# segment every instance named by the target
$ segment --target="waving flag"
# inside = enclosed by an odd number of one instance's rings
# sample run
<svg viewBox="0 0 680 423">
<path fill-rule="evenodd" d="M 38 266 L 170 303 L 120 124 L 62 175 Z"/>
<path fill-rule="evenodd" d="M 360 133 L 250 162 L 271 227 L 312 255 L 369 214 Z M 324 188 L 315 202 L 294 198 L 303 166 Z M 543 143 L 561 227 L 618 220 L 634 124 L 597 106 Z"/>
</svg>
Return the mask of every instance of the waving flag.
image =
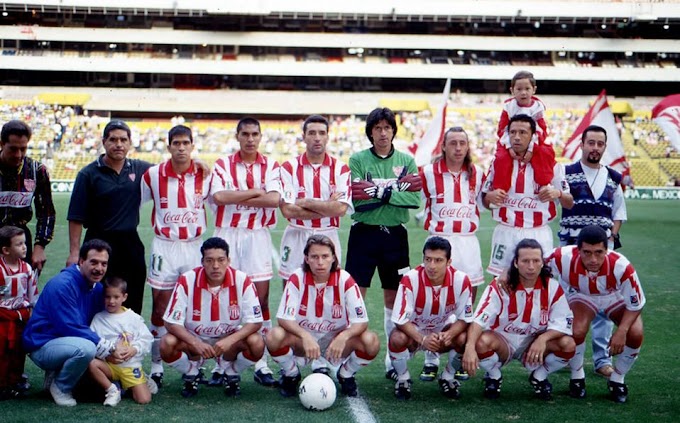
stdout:
<svg viewBox="0 0 680 423">
<path fill-rule="evenodd" d="M 609 106 L 606 95 L 606 90 L 602 91 L 584 117 L 573 134 L 566 143 L 562 155 L 574 161 L 580 158 L 579 154 L 581 149 L 581 137 L 584 130 L 591 125 L 598 125 L 604 128 L 607 133 L 607 146 L 600 163 L 610 166 L 625 176 L 630 176 L 630 166 L 626 159 L 623 147 L 614 116 Z"/>
<path fill-rule="evenodd" d="M 680 94 L 675 94 L 666 97 L 652 109 L 652 118 L 655 123 L 664 130 L 674 148 L 678 151 L 680 151 Z"/>
<path fill-rule="evenodd" d="M 451 80 L 447 79 L 443 94 L 442 101 L 429 127 L 422 138 L 413 143 L 408 149 L 414 157 L 417 166 L 420 167 L 431 163 L 432 157 L 440 152 L 445 130 L 447 105 L 450 92 Z"/>
</svg>

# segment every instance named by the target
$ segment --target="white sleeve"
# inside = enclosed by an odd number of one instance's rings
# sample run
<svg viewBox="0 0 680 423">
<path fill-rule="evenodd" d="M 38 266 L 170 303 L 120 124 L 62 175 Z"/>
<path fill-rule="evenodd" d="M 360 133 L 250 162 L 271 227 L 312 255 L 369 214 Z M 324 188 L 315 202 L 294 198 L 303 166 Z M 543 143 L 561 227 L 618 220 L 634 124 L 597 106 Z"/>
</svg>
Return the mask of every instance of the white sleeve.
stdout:
<svg viewBox="0 0 680 423">
<path fill-rule="evenodd" d="M 404 276 L 399 286 L 396 296 L 393 308 L 391 321 L 398 325 L 402 325 L 409 322 L 414 312 L 414 294 L 411 288 L 411 283 L 408 276 Z"/>
<path fill-rule="evenodd" d="M 345 290 L 345 306 L 349 324 L 369 322 L 368 321 L 367 311 L 358 286 L 351 277 L 346 281 Z"/>
<path fill-rule="evenodd" d="M 137 353 L 135 357 L 141 358 L 145 355 L 150 353 L 153 340 L 153 336 L 144 322 L 143 318 L 135 313 L 133 313 L 134 319 L 134 323 L 133 342 L 130 344 L 137 349 Z"/>
<path fill-rule="evenodd" d="M 241 320 L 242 323 L 262 323 L 263 321 L 261 307 L 255 287 L 247 276 L 244 283 L 244 290 L 241 299 L 241 315 L 243 316 Z"/>
<path fill-rule="evenodd" d="M 295 282 L 289 279 L 286 283 L 281 299 L 277 313 L 277 319 L 288 320 L 295 321 L 297 316 L 300 303 L 300 291 L 297 286 L 297 275 L 294 274 L 290 277 L 295 279 Z"/>
<path fill-rule="evenodd" d="M 645 296 L 638 277 L 637 272 L 633 271 L 625 280 L 621 281 L 620 291 L 624 300 L 626 309 L 632 311 L 638 311 L 642 310 L 646 302 Z"/>
<path fill-rule="evenodd" d="M 565 294 L 561 287 L 558 286 L 555 295 L 559 295 L 558 300 L 553 303 L 549 310 L 548 323 L 547 330 L 555 330 L 571 336 L 572 335 L 573 313 L 569 305 Z"/>
<path fill-rule="evenodd" d="M 141 195 L 141 199 L 140 206 L 149 201 L 153 199 L 152 193 L 148 181 L 150 173 L 150 168 L 144 174 L 140 185 Z"/>
<path fill-rule="evenodd" d="M 337 201 L 347 204 L 348 208 L 346 214 L 349 215 L 354 212 L 353 204 L 351 196 L 351 190 L 350 188 L 351 184 L 350 180 L 351 174 L 349 167 L 345 164 L 339 162 L 338 165 L 341 165 L 341 169 L 345 168 L 347 172 L 342 172 L 342 169 L 336 180 L 335 193 L 339 193 L 343 194 L 341 198 Z"/>
<path fill-rule="evenodd" d="M 483 293 L 480 301 L 475 312 L 474 322 L 481 326 L 484 330 L 488 330 L 495 321 L 500 313 L 501 307 L 501 300 L 495 282 L 488 285 Z"/>
<path fill-rule="evenodd" d="M 489 192 L 493 191 L 493 186 L 494 168 L 493 161 L 491 165 L 492 166 L 490 166 L 485 180 L 482 186 L 482 193 L 485 194 Z"/>
<path fill-rule="evenodd" d="M 621 185 L 619 184 L 614 194 L 612 214 L 612 220 L 616 221 L 618 220 L 623 221 L 627 221 L 627 211 L 625 202 L 624 195 Z"/>
<path fill-rule="evenodd" d="M 560 190 L 564 193 L 570 193 L 570 187 L 566 179 L 566 175 L 564 166 L 560 163 L 556 163 L 553 169 L 554 173 L 553 178 L 551 184 L 556 188 Z"/>
<path fill-rule="evenodd" d="M 273 163 L 269 163 L 265 180 L 265 184 L 264 188 L 266 192 L 276 192 L 280 194 L 282 193 L 282 189 L 281 184 L 279 167 L 278 163 L 274 161 Z"/>
<path fill-rule="evenodd" d="M 227 189 L 227 183 L 226 179 L 228 176 L 225 170 L 220 166 L 218 161 L 213 167 L 211 180 L 210 187 L 210 194 L 213 195 L 217 192 L 222 191 Z"/>
<path fill-rule="evenodd" d="M 186 321 L 187 315 L 188 299 L 186 278 L 183 274 L 179 279 L 172 292 L 171 297 L 164 315 L 163 320 L 171 324 L 183 325 Z"/>
<path fill-rule="evenodd" d="M 297 198 L 297 193 L 294 186 L 293 177 L 286 169 L 285 164 L 279 167 L 281 190 L 282 188 L 282 197 L 283 201 L 289 204 L 294 204 Z"/>
<path fill-rule="evenodd" d="M 457 298 L 455 311 L 454 313 L 457 319 L 470 323 L 473 321 L 472 298 L 472 286 L 469 277 L 466 275 L 464 279 L 457 288 Z"/>
</svg>

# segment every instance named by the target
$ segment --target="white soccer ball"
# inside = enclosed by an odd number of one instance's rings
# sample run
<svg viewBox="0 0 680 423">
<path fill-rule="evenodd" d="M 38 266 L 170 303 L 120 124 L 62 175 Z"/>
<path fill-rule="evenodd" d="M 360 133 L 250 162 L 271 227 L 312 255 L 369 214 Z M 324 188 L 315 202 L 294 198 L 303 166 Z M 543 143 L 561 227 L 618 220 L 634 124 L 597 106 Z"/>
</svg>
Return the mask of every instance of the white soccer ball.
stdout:
<svg viewBox="0 0 680 423">
<path fill-rule="evenodd" d="M 325 410 L 331 407 L 336 399 L 336 388 L 335 384 L 331 378 L 323 374 L 317 373 L 313 373 L 306 377 L 299 385 L 298 392 L 300 401 L 306 409 L 314 411 L 320 411 Z"/>
</svg>

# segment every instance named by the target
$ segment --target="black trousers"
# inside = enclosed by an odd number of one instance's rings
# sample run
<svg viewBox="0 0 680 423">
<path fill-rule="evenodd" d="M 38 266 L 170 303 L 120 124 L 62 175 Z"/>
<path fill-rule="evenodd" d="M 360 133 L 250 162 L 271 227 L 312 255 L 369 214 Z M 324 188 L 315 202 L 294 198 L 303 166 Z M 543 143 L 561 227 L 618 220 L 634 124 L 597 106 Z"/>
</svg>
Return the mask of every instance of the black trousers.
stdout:
<svg viewBox="0 0 680 423">
<path fill-rule="evenodd" d="M 112 247 L 112 254 L 109 261 L 106 277 L 112 277 L 116 276 L 125 280 L 128 285 L 128 298 L 124 305 L 139 314 L 142 313 L 144 294 L 144 290 L 146 279 L 146 262 L 144 246 L 137 232 L 128 232 L 108 231 L 100 232 L 88 230 L 85 236 L 85 241 L 96 238 L 106 241 Z"/>
</svg>

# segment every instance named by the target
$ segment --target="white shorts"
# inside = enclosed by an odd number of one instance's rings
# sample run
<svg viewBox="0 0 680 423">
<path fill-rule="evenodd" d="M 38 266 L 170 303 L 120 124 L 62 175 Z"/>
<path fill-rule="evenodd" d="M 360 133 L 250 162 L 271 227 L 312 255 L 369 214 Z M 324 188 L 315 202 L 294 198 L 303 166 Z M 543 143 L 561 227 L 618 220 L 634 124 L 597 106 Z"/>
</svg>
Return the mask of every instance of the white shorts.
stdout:
<svg viewBox="0 0 680 423">
<path fill-rule="evenodd" d="M 341 260 L 342 254 L 337 228 L 302 228 L 290 225 L 286 227 L 282 237 L 280 250 L 281 264 L 279 270 L 279 274 L 282 278 L 287 280 L 297 268 L 301 268 L 304 260 L 304 248 L 309 237 L 316 234 L 328 236 L 334 243 L 339 266 Z"/>
<path fill-rule="evenodd" d="M 522 362 L 522 357 L 526 349 L 527 349 L 540 333 L 532 335 L 520 335 L 510 334 L 500 331 L 494 331 L 506 345 L 508 349 L 508 356 L 503 365 L 506 365 L 514 359 L 521 361 L 526 368 L 526 363 Z"/>
<path fill-rule="evenodd" d="M 432 234 L 428 237 L 438 236 L 448 240 L 451 245 L 452 249 L 451 255 L 452 265 L 455 269 L 463 271 L 470 279 L 472 286 L 478 286 L 484 283 L 484 276 L 481 258 L 481 253 L 478 238 L 473 234 L 460 235 L 460 234 Z"/>
<path fill-rule="evenodd" d="M 614 311 L 622 307 L 625 307 L 625 302 L 621 292 L 614 292 L 603 295 L 590 295 L 581 293 L 577 291 L 572 291 L 567 292 L 567 298 L 570 305 L 573 303 L 581 303 L 589 308 L 596 314 L 601 312 L 608 317 Z"/>
<path fill-rule="evenodd" d="M 544 257 L 548 257 L 553 251 L 553 235 L 550 227 L 547 225 L 535 228 L 519 228 L 498 224 L 493 231 L 491 255 L 487 271 L 495 276 L 499 276 L 502 272 L 510 267 L 514 255 L 514 251 L 518 243 L 525 238 L 536 240 L 542 246 Z"/>
<path fill-rule="evenodd" d="M 150 261 L 148 271 L 147 280 L 149 284 L 153 289 L 162 290 L 172 290 L 181 274 L 201 265 L 201 257 L 200 248 L 203 242 L 201 238 L 191 241 L 184 242 L 164 240 L 154 236 L 152 244 Z"/>
<path fill-rule="evenodd" d="M 338 362 L 333 362 L 328 360 L 325 356 L 325 354 L 330 344 L 336 336 L 347 328 L 343 328 L 343 329 L 331 332 L 325 333 L 307 332 L 312 335 L 319 345 L 321 354 L 320 360 L 320 364 L 326 363 L 332 367 L 336 367 L 340 365 L 344 359 L 341 358 Z M 300 367 L 304 367 L 312 361 L 303 357 L 296 356 L 296 362 Z"/>
<path fill-rule="evenodd" d="M 253 282 L 269 281 L 273 277 L 272 258 L 272 244 L 270 232 L 268 228 L 253 229 L 241 228 L 221 228 L 217 227 L 213 236 L 223 238 L 229 245 L 229 255 L 232 267 L 241 271 L 247 274 Z"/>
</svg>

